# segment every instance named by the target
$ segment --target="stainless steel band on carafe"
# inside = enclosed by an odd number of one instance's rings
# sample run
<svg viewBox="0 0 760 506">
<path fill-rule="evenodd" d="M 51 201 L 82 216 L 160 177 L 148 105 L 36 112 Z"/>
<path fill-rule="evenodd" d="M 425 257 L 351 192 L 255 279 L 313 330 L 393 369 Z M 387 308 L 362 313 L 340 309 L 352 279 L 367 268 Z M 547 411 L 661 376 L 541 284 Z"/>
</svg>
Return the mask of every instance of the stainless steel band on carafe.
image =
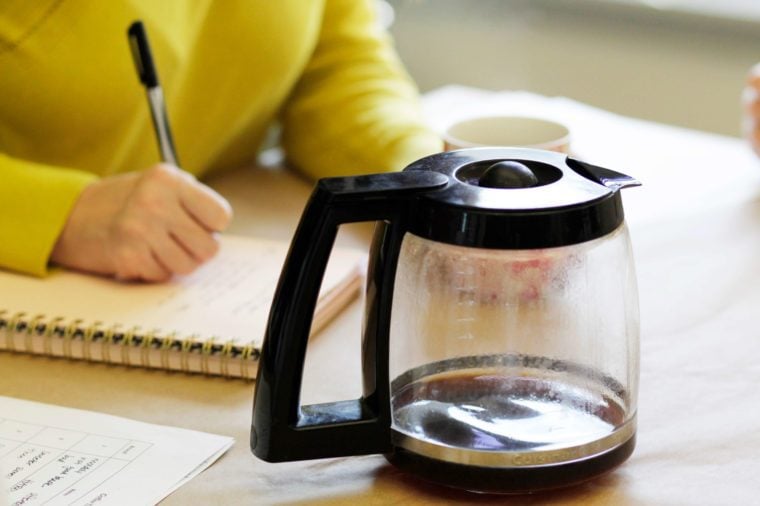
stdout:
<svg viewBox="0 0 760 506">
<path fill-rule="evenodd" d="M 431 155 L 397 173 L 320 180 L 304 212 L 273 303 L 257 380 L 250 447 L 259 458 L 276 461 L 381 453 L 399 468 L 443 485 L 484 492 L 518 493 L 571 485 L 610 470 L 628 458 L 635 444 L 639 343 L 638 297 L 630 244 L 619 189 L 640 184 L 631 177 L 553 152 L 516 148 L 476 148 Z M 339 224 L 358 221 L 377 221 L 368 270 L 362 351 L 363 395 L 358 399 L 301 407 L 299 397 L 308 332 L 320 283 Z"/>
</svg>

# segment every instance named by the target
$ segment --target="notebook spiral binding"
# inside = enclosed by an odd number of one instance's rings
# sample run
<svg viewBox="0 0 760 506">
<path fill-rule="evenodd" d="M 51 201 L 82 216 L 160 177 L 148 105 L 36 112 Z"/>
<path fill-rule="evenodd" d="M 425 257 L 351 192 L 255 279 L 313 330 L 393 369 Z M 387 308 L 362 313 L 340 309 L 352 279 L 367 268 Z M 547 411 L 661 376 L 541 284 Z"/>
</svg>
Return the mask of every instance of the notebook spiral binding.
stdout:
<svg viewBox="0 0 760 506">
<path fill-rule="evenodd" d="M 0 349 L 14 352 L 63 357 L 68 359 L 179 371 L 236 378 L 252 378 L 260 352 L 251 344 L 240 345 L 231 340 L 222 342 L 215 336 L 203 338 L 196 334 L 184 337 L 175 332 L 164 333 L 159 329 L 144 330 L 139 327 L 124 327 L 119 324 L 106 326 L 101 321 L 87 322 L 81 319 L 67 320 L 61 317 L 0 310 Z M 36 338 L 42 338 L 41 349 L 35 347 Z M 173 365 L 171 357 L 178 355 L 177 365 Z M 100 352 L 100 359 L 92 352 L 95 348 Z M 150 360 L 158 351 L 158 362 Z M 112 353 L 118 349 L 118 357 Z M 200 363 L 193 368 L 194 361 Z"/>
</svg>

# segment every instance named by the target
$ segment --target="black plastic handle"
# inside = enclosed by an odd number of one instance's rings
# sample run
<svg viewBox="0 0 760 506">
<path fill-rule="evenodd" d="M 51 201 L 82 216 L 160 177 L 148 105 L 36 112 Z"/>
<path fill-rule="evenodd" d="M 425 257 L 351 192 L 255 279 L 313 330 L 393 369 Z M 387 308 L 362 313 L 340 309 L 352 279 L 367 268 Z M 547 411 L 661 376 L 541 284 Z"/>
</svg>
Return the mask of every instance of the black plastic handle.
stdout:
<svg viewBox="0 0 760 506">
<path fill-rule="evenodd" d="M 394 263 L 388 266 L 395 270 L 395 263 L 405 227 L 405 222 L 414 200 L 420 194 L 447 185 L 448 177 L 439 173 L 424 171 L 403 172 L 320 180 L 307 204 L 290 248 L 274 298 L 260 358 L 253 412 L 251 448 L 258 457 L 271 462 L 333 457 L 387 452 L 390 448 L 390 409 L 387 392 L 387 325 L 384 336 L 374 335 L 370 345 L 377 349 L 364 351 L 375 356 L 375 360 L 364 361 L 365 392 L 359 399 L 300 407 L 300 392 L 307 341 L 322 279 L 340 224 L 367 221 L 386 221 L 391 232 L 385 234 L 393 244 L 385 246 L 385 251 L 395 251 Z M 385 290 L 385 298 L 390 297 L 390 290 Z M 375 390 L 385 390 L 380 396 Z"/>
</svg>

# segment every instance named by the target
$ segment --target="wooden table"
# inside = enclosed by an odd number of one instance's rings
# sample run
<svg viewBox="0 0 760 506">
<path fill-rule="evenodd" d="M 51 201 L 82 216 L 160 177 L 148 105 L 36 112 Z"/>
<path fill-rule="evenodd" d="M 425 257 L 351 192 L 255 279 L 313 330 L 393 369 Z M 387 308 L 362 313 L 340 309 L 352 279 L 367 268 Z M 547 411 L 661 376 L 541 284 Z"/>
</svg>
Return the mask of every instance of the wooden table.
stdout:
<svg viewBox="0 0 760 506">
<path fill-rule="evenodd" d="M 268 465 L 252 456 L 248 445 L 254 385 L 249 382 L 0 353 L 0 394 L 114 414 L 140 420 L 234 436 L 236 444 L 220 461 L 168 497 L 164 504 L 548 504 L 609 505 L 760 504 L 760 289 L 760 164 L 740 140 L 621 118 L 563 99 L 551 99 L 522 94 L 491 94 L 463 89 L 447 89 L 432 94 L 425 103 L 432 120 L 442 125 L 443 117 L 432 112 L 446 107 L 452 117 L 489 103 L 492 110 L 520 111 L 520 107 L 567 122 L 573 131 L 573 152 L 588 161 L 630 173 L 645 182 L 641 189 L 625 190 L 624 200 L 635 250 L 642 312 L 642 345 L 638 445 L 631 459 L 611 474 L 575 488 L 542 495 L 511 498 L 473 495 L 428 485 L 394 470 L 381 455 Z M 310 190 L 309 184 L 281 169 L 245 169 L 211 183 L 230 198 L 237 213 L 231 232 L 288 239 Z M 302 402 L 311 403 L 356 398 L 361 390 L 359 365 L 361 305 L 357 300 L 309 345 Z M 338 239 L 341 244 L 366 246 L 370 232 L 369 225 L 350 226 Z"/>
</svg>

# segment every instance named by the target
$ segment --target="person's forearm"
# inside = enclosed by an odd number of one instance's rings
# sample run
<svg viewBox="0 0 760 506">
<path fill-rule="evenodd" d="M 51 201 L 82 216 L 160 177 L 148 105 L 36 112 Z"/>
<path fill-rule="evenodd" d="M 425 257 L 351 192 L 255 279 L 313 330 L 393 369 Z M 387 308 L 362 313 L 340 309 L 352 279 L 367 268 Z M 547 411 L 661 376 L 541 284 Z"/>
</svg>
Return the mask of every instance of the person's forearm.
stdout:
<svg viewBox="0 0 760 506">
<path fill-rule="evenodd" d="M 10 269 L 40 276 L 46 274 L 49 255 L 77 198 L 85 187 L 97 180 L 97 176 L 87 172 L 39 164 L 14 158 L 0 153 L 0 231 L 0 268 Z"/>
<path fill-rule="evenodd" d="M 418 101 L 417 89 L 405 71 L 388 38 L 376 25 L 371 3 L 366 0 L 330 0 L 326 4 L 318 45 L 287 105 L 282 111 L 283 133 L 282 139 L 288 161 L 313 178 L 361 173 L 400 170 L 409 163 L 421 157 L 442 150 L 442 141 L 424 123 Z"/>
</svg>

